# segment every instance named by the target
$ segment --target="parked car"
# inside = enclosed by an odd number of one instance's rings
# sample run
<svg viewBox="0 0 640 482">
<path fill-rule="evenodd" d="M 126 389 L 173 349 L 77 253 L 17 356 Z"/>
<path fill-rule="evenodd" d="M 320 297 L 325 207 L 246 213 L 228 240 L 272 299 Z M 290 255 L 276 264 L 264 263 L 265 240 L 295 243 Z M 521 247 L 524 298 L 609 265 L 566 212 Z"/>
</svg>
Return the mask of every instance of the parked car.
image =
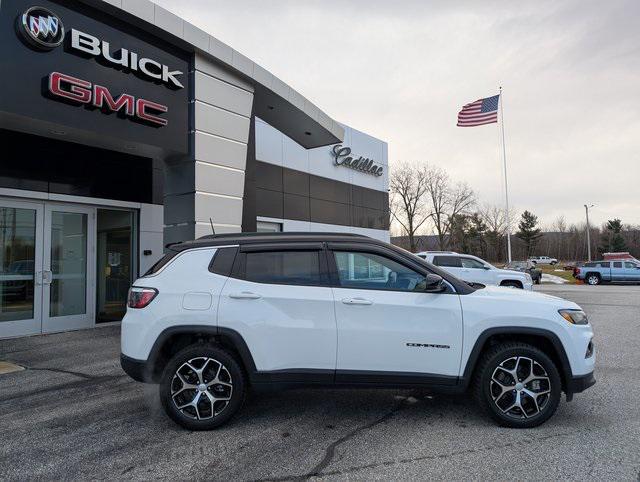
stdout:
<svg viewBox="0 0 640 482">
<path fill-rule="evenodd" d="M 437 266 L 451 273 L 462 280 L 472 283 L 478 283 L 485 285 L 503 286 L 531 290 L 533 285 L 532 277 L 526 272 L 517 271 L 497 268 L 489 263 L 475 256 L 464 254 L 460 254 L 450 251 L 427 251 L 417 253 L 416 255 Z"/>
<path fill-rule="evenodd" d="M 201 430 L 219 427 L 240 410 L 249 387 L 282 386 L 422 387 L 432 392 L 457 393 L 472 391 L 479 405 L 499 423 L 511 427 L 534 427 L 548 420 L 557 409 L 563 390 L 569 399 L 595 383 L 593 331 L 584 312 L 573 302 L 532 292 L 494 287 L 474 288 L 449 273 L 397 247 L 364 236 L 322 233 L 264 233 L 208 236 L 192 241 L 171 245 L 168 253 L 130 288 L 128 308 L 121 327 L 121 365 L 134 380 L 159 384 L 160 401 L 168 416 L 186 429 Z"/>
<path fill-rule="evenodd" d="M 530 261 L 536 264 L 543 264 L 554 265 L 558 263 L 558 261 L 556 258 L 552 258 L 548 256 L 531 256 L 533 257 L 529 257 L 529 262 Z"/>
<path fill-rule="evenodd" d="M 508 270 L 525 272 L 529 274 L 535 284 L 540 284 L 542 277 L 542 270 L 536 268 L 536 264 L 530 261 L 513 261 L 504 265 L 504 269 Z"/>
<path fill-rule="evenodd" d="M 601 261 L 585 263 L 583 267 L 575 269 L 574 275 L 577 279 L 584 280 L 587 284 L 596 285 L 609 282 L 632 283 L 640 283 L 640 263 L 634 261 L 622 260 L 616 261 Z"/>
</svg>

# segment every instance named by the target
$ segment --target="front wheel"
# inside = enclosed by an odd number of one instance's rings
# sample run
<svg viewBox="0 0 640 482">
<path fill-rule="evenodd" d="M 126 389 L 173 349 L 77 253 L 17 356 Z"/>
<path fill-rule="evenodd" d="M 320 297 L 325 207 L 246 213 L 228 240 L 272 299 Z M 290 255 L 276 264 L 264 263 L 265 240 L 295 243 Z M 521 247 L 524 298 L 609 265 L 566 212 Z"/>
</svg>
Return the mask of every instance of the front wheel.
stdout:
<svg viewBox="0 0 640 482">
<path fill-rule="evenodd" d="M 496 346 L 484 355 L 476 372 L 475 379 L 475 396 L 480 406 L 495 420 L 501 425 L 516 428 L 531 428 L 542 424 L 555 413 L 561 398 L 561 379 L 557 368 L 551 359 L 542 351 L 531 345 L 518 342 L 508 342 Z"/>
<path fill-rule="evenodd" d="M 199 344 L 185 348 L 172 357 L 164 370 L 159 388 L 162 406 L 169 417 L 178 424 L 190 430 L 209 430 L 224 424 L 239 410 L 245 398 L 246 386 L 244 374 L 236 359 L 225 350 L 217 346 L 208 344 Z"/>
</svg>

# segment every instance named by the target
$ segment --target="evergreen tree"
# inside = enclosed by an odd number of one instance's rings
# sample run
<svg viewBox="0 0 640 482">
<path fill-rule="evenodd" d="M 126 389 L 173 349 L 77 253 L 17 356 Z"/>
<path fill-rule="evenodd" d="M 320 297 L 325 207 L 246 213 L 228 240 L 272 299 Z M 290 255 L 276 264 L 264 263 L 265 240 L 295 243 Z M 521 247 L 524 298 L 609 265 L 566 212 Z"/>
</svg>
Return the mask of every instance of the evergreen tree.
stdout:
<svg viewBox="0 0 640 482">
<path fill-rule="evenodd" d="M 601 237 L 601 245 L 599 249 L 600 253 L 609 252 L 626 252 L 628 248 L 622 235 L 623 225 L 621 220 L 617 218 L 607 221 L 606 225 Z"/>
<path fill-rule="evenodd" d="M 483 258 L 486 257 L 486 242 L 485 237 L 489 228 L 478 212 L 471 214 L 468 218 L 468 225 L 466 234 L 467 244 L 469 248 L 468 252 Z"/>
<path fill-rule="evenodd" d="M 515 235 L 525 243 L 526 249 L 526 255 L 527 257 L 531 255 L 535 247 L 536 242 L 542 235 L 541 230 L 537 228 L 538 222 L 538 218 L 532 213 L 526 210 L 525 210 L 518 225 L 519 230 Z"/>
</svg>

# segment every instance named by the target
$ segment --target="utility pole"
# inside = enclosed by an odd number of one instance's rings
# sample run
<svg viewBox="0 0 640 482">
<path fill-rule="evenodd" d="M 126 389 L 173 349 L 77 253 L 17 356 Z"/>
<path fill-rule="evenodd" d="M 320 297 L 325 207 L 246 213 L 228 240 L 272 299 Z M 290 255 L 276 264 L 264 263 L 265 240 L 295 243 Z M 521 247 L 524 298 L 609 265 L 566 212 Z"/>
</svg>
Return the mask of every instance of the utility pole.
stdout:
<svg viewBox="0 0 640 482">
<path fill-rule="evenodd" d="M 584 207 L 585 207 L 586 217 L 586 226 L 587 242 L 588 260 L 590 263 L 591 259 L 591 252 L 590 233 L 589 212 L 590 207 L 591 208 L 595 206 L 593 204 L 589 205 L 585 204 Z"/>
</svg>

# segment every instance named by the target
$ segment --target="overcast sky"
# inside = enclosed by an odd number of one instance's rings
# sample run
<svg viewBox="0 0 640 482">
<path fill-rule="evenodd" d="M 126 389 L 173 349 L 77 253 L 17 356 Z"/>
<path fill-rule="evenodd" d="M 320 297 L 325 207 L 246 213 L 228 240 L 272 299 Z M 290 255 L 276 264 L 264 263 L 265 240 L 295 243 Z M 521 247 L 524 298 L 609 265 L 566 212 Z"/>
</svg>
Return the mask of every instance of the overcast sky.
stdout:
<svg viewBox="0 0 640 482">
<path fill-rule="evenodd" d="M 497 124 L 472 128 L 456 128 L 456 114 L 463 104 L 495 94 L 503 86 L 510 196 L 515 211 L 531 210 L 548 226 L 561 214 L 569 221 L 584 221 L 584 203 L 593 203 L 592 218 L 596 224 L 617 216 L 627 223 L 640 224 L 640 6 L 638 1 L 506 1 L 502 2 L 399 0 L 154 0 L 240 51 L 301 92 L 335 119 L 389 142 L 389 160 L 425 161 L 444 167 L 454 179 L 468 181 L 483 202 L 502 203 L 501 158 Z"/>
</svg>

